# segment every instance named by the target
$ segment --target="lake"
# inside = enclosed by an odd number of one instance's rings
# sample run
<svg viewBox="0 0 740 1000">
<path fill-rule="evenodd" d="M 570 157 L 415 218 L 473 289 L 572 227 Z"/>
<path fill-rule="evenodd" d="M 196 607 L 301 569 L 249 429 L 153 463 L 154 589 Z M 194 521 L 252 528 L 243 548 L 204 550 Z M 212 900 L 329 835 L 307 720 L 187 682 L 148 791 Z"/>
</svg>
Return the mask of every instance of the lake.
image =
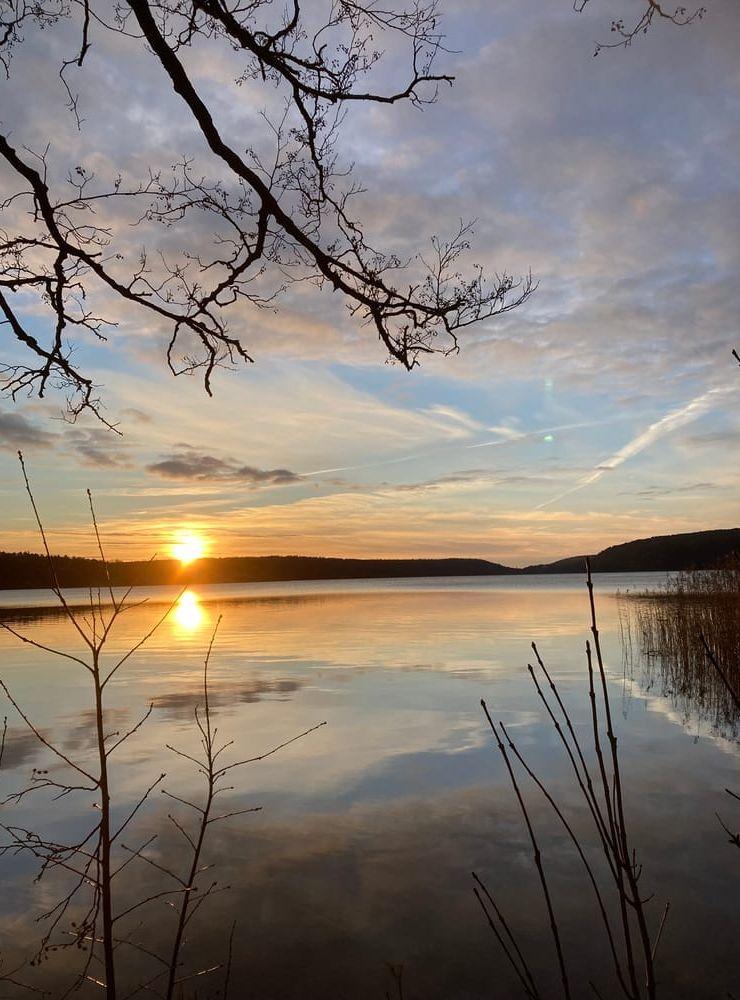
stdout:
<svg viewBox="0 0 740 1000">
<path fill-rule="evenodd" d="M 220 734 L 235 741 L 223 759 L 256 757 L 321 722 L 327 724 L 265 759 L 232 772 L 220 808 L 229 813 L 259 805 L 263 809 L 213 825 L 205 851 L 219 888 L 196 915 L 188 934 L 187 967 L 195 972 L 224 962 L 233 921 L 232 996 L 268 1000 L 515 998 L 523 995 L 473 895 L 471 871 L 479 874 L 518 933 L 545 998 L 562 996 L 527 832 L 505 768 L 482 714 L 480 698 L 507 727 L 524 757 L 588 839 L 588 818 L 568 763 L 527 672 L 535 640 L 570 710 L 575 727 L 587 746 L 590 722 L 585 655 L 590 613 L 583 579 L 571 575 L 207 586 L 179 604 L 150 640 L 119 670 L 107 689 L 109 730 L 125 733 L 153 703 L 151 716 L 118 751 L 111 778 L 116 814 L 122 820 L 161 771 L 167 775 L 127 829 L 128 847 L 155 836 L 150 857 L 178 865 L 183 842 L 166 814 L 187 815 L 187 808 L 160 793 L 161 786 L 186 801 L 202 794 L 202 780 L 189 760 L 166 749 L 167 743 L 191 755 L 198 750 L 193 708 L 202 701 L 203 657 L 218 616 L 222 616 L 209 667 L 210 706 Z M 735 829 L 740 825 L 740 807 L 723 790 L 740 786 L 738 734 L 678 702 L 634 660 L 626 672 L 621 639 L 625 600 L 617 592 L 639 592 L 665 581 L 659 573 L 597 577 L 597 607 L 618 737 L 628 820 L 644 868 L 640 886 L 655 897 L 649 916 L 656 931 L 667 900 L 671 905 L 658 953 L 659 995 L 670 999 L 740 996 L 739 856 L 718 824 L 716 811 Z M 0 676 L 41 733 L 76 760 L 89 761 L 94 750 L 89 677 L 82 668 L 0 632 Z M 574 849 L 537 787 L 521 776 L 547 868 L 576 998 L 591 996 L 590 978 L 607 998 L 617 994 L 590 891 Z M 9 964 L 28 950 L 39 933 L 34 918 L 54 901 L 53 876 L 33 884 L 34 867 L 27 855 L 7 854 L 0 862 L 3 879 L 0 950 Z M 44 591 L 0 591 L 0 619 L 41 645 L 80 653 L 81 641 Z M 95 807 L 91 799 L 73 793 L 56 801 L 43 791 L 3 806 L 2 823 L 64 839 L 82 830 Z M 8 728 L 1 779 L 4 795 L 22 786 L 32 767 L 59 769 L 7 701 Z M 112 639 L 109 662 L 135 643 L 162 613 L 166 591 L 141 588 L 150 602 L 124 614 Z M 170 932 L 171 910 L 161 898 L 141 910 L 139 934 L 152 948 Z M 79 956 L 61 952 L 26 977 L 59 992 Z M 121 884 L 121 899 L 148 894 L 158 872 L 135 858 Z M 222 973 L 217 970 L 187 988 L 201 997 L 218 994 Z M 143 979 L 146 956 L 131 950 L 131 980 Z M 70 603 L 85 602 L 85 592 L 69 592 Z"/>
</svg>

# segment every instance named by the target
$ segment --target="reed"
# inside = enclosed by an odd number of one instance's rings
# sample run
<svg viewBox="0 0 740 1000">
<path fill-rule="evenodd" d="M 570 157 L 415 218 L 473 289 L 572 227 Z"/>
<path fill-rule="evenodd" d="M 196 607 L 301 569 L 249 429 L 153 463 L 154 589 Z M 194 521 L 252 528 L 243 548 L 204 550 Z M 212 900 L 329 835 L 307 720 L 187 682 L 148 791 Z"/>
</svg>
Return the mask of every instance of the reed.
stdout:
<svg viewBox="0 0 740 1000">
<path fill-rule="evenodd" d="M 712 724 L 715 730 L 735 736 L 740 718 L 740 558 L 736 556 L 720 567 L 707 571 L 683 571 L 672 576 L 664 589 L 622 596 L 620 608 L 625 651 L 629 667 L 633 670 L 638 658 L 648 686 L 660 685 L 661 693 L 669 696 L 687 715 L 694 711 Z"/>
<path fill-rule="evenodd" d="M 729 738 L 736 738 L 740 721 L 740 556 L 736 555 L 717 568 L 706 571 L 682 571 L 671 577 L 665 589 L 634 595 L 623 595 L 620 611 L 624 651 L 629 668 L 633 671 L 637 652 L 648 687 L 661 683 L 662 693 L 671 697 L 687 717 L 693 712 L 710 722 L 716 731 Z M 717 813 L 718 821 L 733 846 L 740 849 L 740 831 L 731 826 Z M 728 788 L 726 792 L 734 805 L 740 798 L 738 793 Z"/>
</svg>

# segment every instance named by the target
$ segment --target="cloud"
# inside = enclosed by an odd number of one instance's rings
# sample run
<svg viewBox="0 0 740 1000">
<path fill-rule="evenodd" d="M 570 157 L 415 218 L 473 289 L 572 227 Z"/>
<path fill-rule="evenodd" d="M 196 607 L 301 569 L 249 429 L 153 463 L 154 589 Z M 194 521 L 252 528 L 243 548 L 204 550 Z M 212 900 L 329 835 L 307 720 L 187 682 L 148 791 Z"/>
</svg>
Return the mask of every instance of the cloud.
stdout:
<svg viewBox="0 0 740 1000">
<path fill-rule="evenodd" d="M 127 467 L 131 464 L 127 454 L 129 447 L 128 441 L 103 428 L 92 428 L 84 429 L 72 428 L 65 433 L 64 442 L 82 461 L 85 465 L 100 469 L 121 468 Z"/>
<path fill-rule="evenodd" d="M 521 439 L 525 435 L 520 431 L 503 424 L 501 425 L 493 425 L 486 428 L 490 433 L 495 433 L 508 440 L 516 441 Z"/>
<path fill-rule="evenodd" d="M 200 482 L 224 482 L 241 483 L 253 486 L 277 486 L 294 485 L 303 481 L 301 476 L 287 469 L 261 469 L 254 466 L 240 465 L 236 460 L 228 458 L 224 459 L 192 449 L 188 449 L 173 453 L 146 467 L 148 471 L 165 478 L 190 480 Z"/>
<path fill-rule="evenodd" d="M 434 417 L 441 418 L 454 424 L 458 424 L 467 431 L 472 432 L 477 432 L 484 429 L 481 424 L 459 409 L 452 406 L 440 404 L 435 404 L 425 411 Z"/>
<path fill-rule="evenodd" d="M 595 483 L 606 473 L 612 471 L 654 444 L 663 437 L 706 414 L 712 410 L 723 400 L 738 390 L 732 386 L 724 386 L 710 389 L 690 400 L 687 404 L 672 411 L 650 425 L 578 482 L 574 486 L 560 494 L 538 505 L 536 509 L 541 510 L 575 492 Z"/>
<path fill-rule="evenodd" d="M 144 424 L 148 424 L 152 423 L 152 418 L 150 415 L 139 409 L 134 407 L 124 407 L 121 411 L 121 416 L 129 419 L 137 423 Z"/>
<path fill-rule="evenodd" d="M 477 484 L 491 478 L 493 474 L 490 470 L 475 469 L 471 470 L 465 470 L 455 473 L 444 474 L 422 482 L 401 484 L 386 487 L 398 492 L 422 492 L 446 487 L 467 486 Z"/>
<path fill-rule="evenodd" d="M 33 447 L 44 449 L 52 448 L 63 449 L 77 456 L 86 465 L 98 468 L 124 467 L 129 464 L 125 454 L 130 446 L 128 441 L 100 427 L 83 428 L 62 423 L 63 430 L 58 433 L 46 430 L 39 421 L 26 416 L 22 413 L 0 409 L 0 448 L 14 451 L 18 449 Z"/>
<path fill-rule="evenodd" d="M 737 448 L 740 443 L 740 430 L 734 429 L 719 429 L 699 434 L 693 434 L 688 436 L 685 443 L 693 447 L 703 448 L 719 446 Z"/>
<path fill-rule="evenodd" d="M 53 446 L 57 436 L 43 430 L 37 423 L 16 412 L 0 410 L 0 447 L 11 450 L 26 447 L 34 447 L 47 448 Z"/>
<path fill-rule="evenodd" d="M 668 486 L 661 486 L 653 485 L 637 491 L 624 492 L 620 495 L 632 495 L 644 499 L 653 499 L 674 496 L 692 495 L 697 494 L 701 495 L 723 489 L 720 484 L 704 481 L 682 485 Z"/>
<path fill-rule="evenodd" d="M 482 469 L 471 469 L 453 473 L 444 474 L 422 482 L 393 485 L 388 487 L 391 491 L 411 493 L 417 492 L 421 493 L 431 490 L 481 487 L 496 485 L 514 485 L 531 483 L 535 477 L 518 474 L 505 473 L 500 470 Z"/>
</svg>

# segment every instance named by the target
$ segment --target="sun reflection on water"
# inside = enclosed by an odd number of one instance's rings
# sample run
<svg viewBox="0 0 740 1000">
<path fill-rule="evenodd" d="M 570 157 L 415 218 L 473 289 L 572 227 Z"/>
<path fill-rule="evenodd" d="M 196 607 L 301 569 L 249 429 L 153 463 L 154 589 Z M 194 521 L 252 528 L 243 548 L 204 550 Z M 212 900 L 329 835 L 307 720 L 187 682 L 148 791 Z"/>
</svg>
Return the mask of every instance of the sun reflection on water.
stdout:
<svg viewBox="0 0 740 1000">
<path fill-rule="evenodd" d="M 204 617 L 204 612 L 198 597 L 194 592 L 186 590 L 180 597 L 173 611 L 173 620 L 180 630 L 184 632 L 190 632 L 195 630 L 203 623 Z"/>
</svg>

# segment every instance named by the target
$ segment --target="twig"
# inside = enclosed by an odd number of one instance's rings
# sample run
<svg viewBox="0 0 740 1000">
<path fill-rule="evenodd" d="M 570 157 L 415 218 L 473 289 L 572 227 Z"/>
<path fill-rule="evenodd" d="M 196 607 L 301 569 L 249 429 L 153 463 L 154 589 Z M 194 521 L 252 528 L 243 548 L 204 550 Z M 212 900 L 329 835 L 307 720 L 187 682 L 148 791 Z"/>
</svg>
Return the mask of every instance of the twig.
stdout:
<svg viewBox="0 0 740 1000">
<path fill-rule="evenodd" d="M 541 850 L 530 819 L 528 811 L 504 744 L 488 710 L 485 700 L 481 699 L 481 705 L 502 757 L 506 765 L 510 780 L 520 807 L 531 842 L 534 860 L 537 870 L 549 918 L 551 933 L 555 947 L 564 997 L 569 1000 L 571 995 L 569 983 L 557 921 L 555 915 L 550 892 L 541 857 Z"/>
</svg>

